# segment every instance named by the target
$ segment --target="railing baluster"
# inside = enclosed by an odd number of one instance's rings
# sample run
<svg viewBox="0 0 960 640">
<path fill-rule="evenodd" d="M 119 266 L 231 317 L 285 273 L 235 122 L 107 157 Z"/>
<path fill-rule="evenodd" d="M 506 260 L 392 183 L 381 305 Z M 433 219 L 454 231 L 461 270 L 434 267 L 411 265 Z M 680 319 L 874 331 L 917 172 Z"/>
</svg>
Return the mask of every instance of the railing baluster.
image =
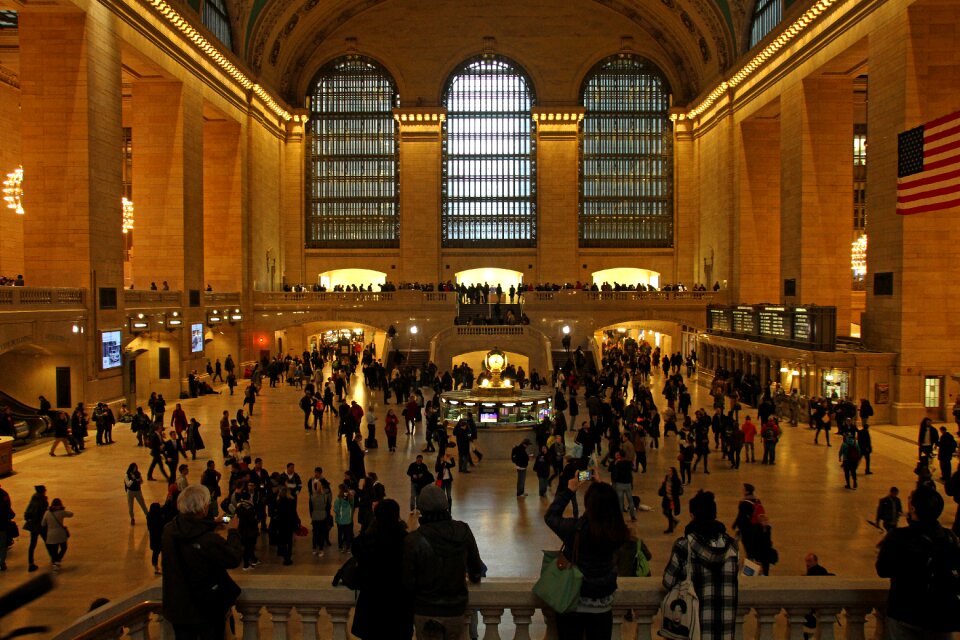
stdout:
<svg viewBox="0 0 960 640">
<path fill-rule="evenodd" d="M 290 606 L 268 606 L 267 609 L 271 616 L 272 628 L 272 640 L 287 640 L 287 632 L 290 610 Z"/>
<path fill-rule="evenodd" d="M 500 640 L 499 625 L 502 618 L 503 608 L 481 608 L 480 612 L 482 616 L 485 629 L 483 640 Z"/>
<path fill-rule="evenodd" d="M 511 612 L 515 627 L 515 631 L 514 640 L 530 640 L 530 636 L 529 627 L 536 609 L 530 608 L 512 608 Z"/>
<path fill-rule="evenodd" d="M 161 615 L 158 615 L 158 621 L 160 629 L 160 636 L 161 640 L 174 640 L 175 634 L 172 624 Z"/>
<path fill-rule="evenodd" d="M 886 618 L 883 612 L 876 609 L 874 609 L 875 626 L 873 640 L 886 640 L 887 635 L 886 632 Z"/>
<path fill-rule="evenodd" d="M 748 607 L 738 607 L 735 622 L 735 640 L 744 640 L 744 623 L 746 615 L 752 610 Z"/>
<path fill-rule="evenodd" d="M 626 613 L 630 609 L 619 607 L 614 607 L 612 613 L 612 619 L 613 617 L 611 638 L 619 639 L 623 639 L 623 624 Z"/>
<path fill-rule="evenodd" d="M 839 608 L 822 608 L 817 610 L 816 615 L 820 632 L 820 640 L 834 640 L 835 636 L 834 629 L 834 625 L 836 621 L 836 617 L 839 612 Z"/>
<path fill-rule="evenodd" d="M 788 640 L 803 640 L 805 631 L 805 625 L 806 617 L 812 610 L 808 607 L 789 607 L 787 610 L 788 632 Z"/>
<path fill-rule="evenodd" d="M 636 640 L 653 640 L 653 630 L 652 632 L 653 621 L 657 613 L 657 609 L 645 608 L 637 608 L 633 610 L 634 619 L 636 623 L 636 631 L 635 636 Z"/>
<path fill-rule="evenodd" d="M 774 636 L 774 628 L 776 619 L 781 609 L 779 608 L 771 608 L 763 607 L 756 609 L 757 619 L 757 637 L 761 640 L 773 640 Z"/>
<path fill-rule="evenodd" d="M 318 636 L 317 624 L 320 610 L 319 606 L 312 606 L 298 605 L 297 610 L 302 622 L 302 640 L 316 640 Z"/>
<path fill-rule="evenodd" d="M 333 624 L 332 637 L 333 640 L 347 640 L 347 624 L 350 611 L 350 607 L 327 607 L 327 612 L 331 619 Z"/>
<path fill-rule="evenodd" d="M 846 640 L 865 640 L 865 632 L 864 628 L 866 617 L 866 613 L 863 609 L 847 608 L 845 617 L 846 629 Z"/>
<path fill-rule="evenodd" d="M 148 612 L 141 617 L 133 621 L 128 624 L 128 632 L 130 640 L 149 640 L 150 638 L 149 626 L 150 622 L 150 616 Z M 119 633 L 114 636 L 118 638 L 122 636 L 122 629 L 119 629 Z"/>
<path fill-rule="evenodd" d="M 261 606 L 257 604 L 247 604 L 236 608 L 240 613 L 243 630 L 242 640 L 259 640 L 260 637 L 259 630 L 260 610 Z"/>
</svg>

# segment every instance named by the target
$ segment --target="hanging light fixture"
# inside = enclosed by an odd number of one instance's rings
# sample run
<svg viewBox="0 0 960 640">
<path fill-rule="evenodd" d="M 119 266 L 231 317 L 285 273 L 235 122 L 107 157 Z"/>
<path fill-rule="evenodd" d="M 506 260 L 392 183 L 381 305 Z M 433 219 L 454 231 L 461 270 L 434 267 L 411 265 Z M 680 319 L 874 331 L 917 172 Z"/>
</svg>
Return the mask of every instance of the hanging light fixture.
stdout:
<svg viewBox="0 0 960 640">
<path fill-rule="evenodd" d="M 122 199 L 122 232 L 125 234 L 134 229 L 134 203 L 125 196 Z"/>
<path fill-rule="evenodd" d="M 867 255 L 867 235 L 862 235 L 852 242 L 851 259 L 851 266 L 854 278 L 861 279 L 866 275 L 867 269 L 866 257 Z"/>
<path fill-rule="evenodd" d="M 23 167 L 19 166 L 13 172 L 9 173 L 3 183 L 3 199 L 7 203 L 7 207 L 14 210 L 19 215 L 24 215 L 24 209 L 22 203 L 23 191 L 22 187 L 23 179 Z"/>
</svg>

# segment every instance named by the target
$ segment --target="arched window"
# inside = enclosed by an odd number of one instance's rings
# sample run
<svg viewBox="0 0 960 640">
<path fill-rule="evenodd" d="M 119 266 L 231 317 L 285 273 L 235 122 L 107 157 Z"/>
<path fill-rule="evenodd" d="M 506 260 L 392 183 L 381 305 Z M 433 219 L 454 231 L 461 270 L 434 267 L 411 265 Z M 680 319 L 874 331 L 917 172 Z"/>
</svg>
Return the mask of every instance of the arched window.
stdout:
<svg viewBox="0 0 960 640">
<path fill-rule="evenodd" d="M 444 126 L 442 217 L 442 244 L 446 247 L 536 247 L 535 150 L 531 109 L 535 102 L 532 84 L 518 65 L 500 56 L 486 55 L 465 62 L 450 77 L 442 100 L 448 112 Z"/>
<path fill-rule="evenodd" d="M 204 0 L 202 10 L 202 20 L 204 24 L 228 49 L 232 49 L 232 39 L 229 15 L 223 0 Z"/>
<path fill-rule="evenodd" d="M 749 48 L 752 48 L 758 43 L 771 31 L 779 24 L 782 18 L 782 0 L 756 0 L 754 11 L 751 23 Z"/>
<path fill-rule="evenodd" d="M 624 54 L 609 58 L 595 66 L 582 85 L 581 100 L 586 112 L 582 123 L 580 193 L 579 240 L 581 247 L 669 247 L 673 245 L 672 149 L 671 124 L 668 115 L 670 93 L 665 79 L 653 63 L 638 57 Z"/>
<path fill-rule="evenodd" d="M 310 88 L 310 118 L 307 129 L 306 174 L 306 247 L 311 248 L 340 247 L 399 247 L 399 148 L 393 110 L 399 103 L 397 88 L 391 75 L 374 61 L 360 56 L 346 56 L 330 62 L 319 71 Z"/>
</svg>

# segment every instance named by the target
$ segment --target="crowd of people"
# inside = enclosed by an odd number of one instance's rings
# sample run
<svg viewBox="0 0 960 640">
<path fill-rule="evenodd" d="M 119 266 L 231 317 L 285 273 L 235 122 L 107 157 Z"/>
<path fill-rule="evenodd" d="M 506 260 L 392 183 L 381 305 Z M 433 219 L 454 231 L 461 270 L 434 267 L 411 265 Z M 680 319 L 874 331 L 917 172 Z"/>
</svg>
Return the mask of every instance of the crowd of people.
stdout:
<svg viewBox="0 0 960 640">
<path fill-rule="evenodd" d="M 487 573 L 469 524 L 452 519 L 454 474 L 472 474 L 483 460 L 482 433 L 470 413 L 449 426 L 440 419 L 439 396 L 442 391 L 473 386 L 482 377 L 465 364 L 443 373 L 432 363 L 418 369 L 400 364 L 388 372 L 371 347 L 334 359 L 331 351 L 272 358 L 253 366 L 237 413 L 224 410 L 219 425 L 222 465 L 210 458 L 196 480 L 182 461 L 206 451 L 200 423 L 178 402 L 170 412 L 161 393 L 152 395 L 146 406 L 115 415 L 109 406 L 100 402 L 89 416 L 81 403 L 70 416 L 50 410 L 56 437 L 50 455 L 62 441 L 69 456 L 84 452 L 88 421 L 96 425 L 96 445 L 112 445 L 114 426 L 126 423 L 150 458 L 145 475 L 135 460 L 126 467 L 123 484 L 131 526 L 142 512 L 147 525 L 153 572 L 163 578 L 164 614 L 181 637 L 222 637 L 227 612 L 240 593 L 228 570 L 258 567 L 264 548 L 272 549 L 284 566 L 292 564 L 296 537 L 308 537 L 316 557 L 332 552 L 334 531 L 338 554 L 356 561 L 357 610 L 351 631 L 359 638 L 458 638 L 467 624 L 475 638 L 476 617 L 468 624 L 468 582 L 478 582 Z M 754 485 L 744 481 L 741 501 L 729 509 L 730 529 L 720 521 L 715 495 L 696 487 L 695 473 L 710 474 L 709 461 L 738 471 L 743 463 L 777 465 L 777 444 L 784 435 L 774 394 L 764 391 L 753 409 L 723 371 L 712 382 L 713 407 L 693 408 L 688 384 L 697 354 L 664 354 L 644 341 L 608 347 L 595 372 L 574 356 L 546 377 L 517 368 L 508 374 L 521 385 L 553 386 L 556 415 L 543 421 L 511 451 L 518 501 L 527 496 L 527 471 L 532 469 L 542 498 L 557 484 L 543 520 L 563 544 L 562 555 L 584 574 L 576 608 L 556 615 L 560 640 L 610 638 L 617 577 L 642 575 L 638 556 L 650 554 L 630 524 L 646 509 L 638 478 L 648 470 L 647 452 L 676 443 L 677 461 L 655 486 L 668 536 L 683 528 L 665 561 L 661 584 L 669 590 L 689 577 L 700 599 L 700 638 L 733 638 L 740 578 L 748 574 L 768 575 L 781 559 L 774 544 L 772 521 Z M 918 435 L 917 483 L 903 507 L 895 486 L 878 503 L 876 524 L 887 531 L 877 561 L 878 575 L 892 577 L 889 613 L 899 640 L 918 628 L 938 632 L 957 630 L 957 620 L 933 609 L 944 601 L 928 589 L 931 583 L 948 589 L 960 566 L 960 545 L 955 534 L 937 524 L 945 505 L 929 463 L 938 459 L 945 492 L 960 504 L 960 476 L 950 469 L 957 442 L 948 429 L 924 420 Z M 266 376 L 272 386 L 297 386 L 304 430 L 334 429 L 348 451 L 346 468 L 327 475 L 319 465 L 302 478 L 293 460 L 270 472 L 264 459 L 254 456 L 254 407 Z M 808 425 L 815 440 L 834 429 L 843 438 L 837 452 L 849 489 L 856 489 L 861 460 L 870 469 L 869 404 L 822 399 L 807 404 Z M 410 437 L 423 432 L 423 449 L 408 466 L 410 513 L 419 515 L 419 527 L 410 532 L 401 512 L 398 487 L 388 488 L 368 465 L 369 450 L 379 446 L 375 408 L 350 399 L 351 387 L 384 392 L 386 449 L 392 454 L 401 425 Z M 55 571 L 63 561 L 70 532 L 64 522 L 73 515 L 57 497 L 48 503 L 45 486 L 38 485 L 24 512 L 24 530 L 29 531 L 28 570 L 36 570 L 35 546 L 43 539 Z M 16 517 L 9 495 L 0 488 L 0 535 L 9 538 Z M 147 505 L 142 488 L 159 474 L 167 483 L 166 499 Z M 212 366 L 211 383 L 239 373 L 232 358 Z M 808 575 L 828 575 L 812 553 L 807 559 Z M 215 585 L 220 595 L 213 599 L 204 593 Z M 909 526 L 898 526 L 905 512 Z M 422 387 L 435 391 L 426 400 Z"/>
</svg>

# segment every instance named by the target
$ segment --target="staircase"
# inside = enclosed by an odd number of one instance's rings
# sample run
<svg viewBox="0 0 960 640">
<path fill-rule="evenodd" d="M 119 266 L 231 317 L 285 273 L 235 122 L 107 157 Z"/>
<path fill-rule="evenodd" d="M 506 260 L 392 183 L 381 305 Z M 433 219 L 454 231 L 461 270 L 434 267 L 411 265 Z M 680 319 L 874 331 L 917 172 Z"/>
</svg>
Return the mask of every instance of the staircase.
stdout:
<svg viewBox="0 0 960 640">
<path fill-rule="evenodd" d="M 551 352 L 554 368 L 565 365 L 568 359 L 574 362 L 574 355 L 575 351 L 571 350 L 568 356 L 566 350 L 552 350 Z M 585 361 L 584 370 L 579 373 L 597 372 L 595 359 L 592 350 L 584 350 Z"/>
<path fill-rule="evenodd" d="M 456 325 L 468 325 L 474 323 L 474 321 L 479 320 L 478 324 L 485 324 L 484 319 L 493 318 L 495 305 L 483 304 L 466 304 L 462 303 L 458 305 L 458 315 L 455 321 Z M 522 305 L 516 303 L 512 304 L 502 303 L 500 306 L 500 321 L 495 324 L 504 324 L 509 310 L 514 312 L 518 325 L 522 314 Z"/>
<path fill-rule="evenodd" d="M 423 369 L 429 361 L 429 350 L 401 350 L 400 352 L 404 357 L 403 366 Z M 385 365 L 386 370 L 390 371 L 397 366 L 396 358 L 397 350 L 392 350 L 388 355 Z"/>
</svg>

